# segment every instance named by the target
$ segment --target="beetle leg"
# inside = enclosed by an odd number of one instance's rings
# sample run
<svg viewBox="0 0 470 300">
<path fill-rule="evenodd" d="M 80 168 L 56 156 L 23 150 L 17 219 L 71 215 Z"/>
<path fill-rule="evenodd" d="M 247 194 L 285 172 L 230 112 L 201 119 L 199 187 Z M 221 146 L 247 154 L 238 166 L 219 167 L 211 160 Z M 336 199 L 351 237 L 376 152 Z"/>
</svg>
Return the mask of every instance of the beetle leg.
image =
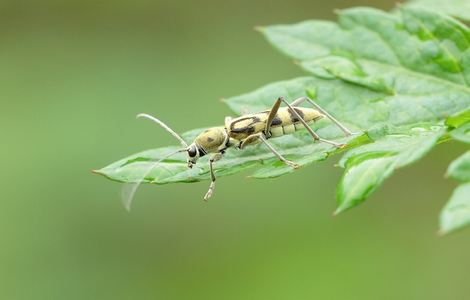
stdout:
<svg viewBox="0 0 470 300">
<path fill-rule="evenodd" d="M 332 145 L 338 148 L 341 148 L 345 146 L 345 144 L 337 143 L 336 142 L 320 138 L 320 137 L 305 121 L 297 112 L 286 100 L 281 97 L 281 101 L 285 103 L 288 107 L 291 112 L 295 115 L 307 130 L 314 140 Z"/>
<path fill-rule="evenodd" d="M 341 123 L 335 118 L 322 108 L 316 103 L 314 101 L 307 97 L 302 97 L 295 100 L 291 103 L 291 106 L 297 106 L 306 101 L 309 103 L 328 118 L 344 132 L 345 136 L 350 136 L 354 134 L 345 126 Z"/>
<path fill-rule="evenodd" d="M 281 98 L 278 98 L 273 105 L 269 112 L 269 113 L 266 124 L 265 131 L 266 137 L 269 138 L 271 134 L 270 131 L 271 126 L 272 122 L 276 115 L 278 111 L 281 104 Z"/>
<path fill-rule="evenodd" d="M 294 169 L 299 168 L 299 165 L 296 163 L 286 159 L 268 142 L 265 136 L 261 133 L 259 136 L 259 138 L 271 151 L 279 160 L 290 166 L 294 168 Z"/>
<path fill-rule="evenodd" d="M 216 178 L 214 172 L 214 168 L 213 166 L 214 162 L 215 162 L 222 158 L 222 153 L 218 152 L 220 153 L 217 153 L 213 154 L 209 161 L 209 165 L 211 178 L 211 182 L 208 190 L 204 197 L 205 202 L 206 201 L 211 197 L 213 193 L 215 188 L 215 184 Z"/>
<path fill-rule="evenodd" d="M 295 107 L 300 105 L 306 101 L 307 99 L 307 97 L 301 97 L 297 99 L 296 99 L 289 104 L 294 107 Z"/>
<path fill-rule="evenodd" d="M 254 143 L 258 141 L 258 140 L 262 141 L 277 158 L 281 161 L 294 168 L 298 168 L 300 166 L 299 165 L 293 162 L 288 160 L 281 155 L 267 140 L 266 135 L 265 137 L 264 133 L 261 132 L 259 133 L 248 136 L 245 140 L 243 140 L 239 148 L 242 149 L 246 146 Z"/>
<path fill-rule="evenodd" d="M 253 134 L 249 136 L 240 142 L 240 144 L 238 148 L 241 150 L 245 148 L 243 147 L 254 144 L 260 140 L 260 136 L 264 134 L 262 133 L 256 133 L 258 134 Z"/>
</svg>

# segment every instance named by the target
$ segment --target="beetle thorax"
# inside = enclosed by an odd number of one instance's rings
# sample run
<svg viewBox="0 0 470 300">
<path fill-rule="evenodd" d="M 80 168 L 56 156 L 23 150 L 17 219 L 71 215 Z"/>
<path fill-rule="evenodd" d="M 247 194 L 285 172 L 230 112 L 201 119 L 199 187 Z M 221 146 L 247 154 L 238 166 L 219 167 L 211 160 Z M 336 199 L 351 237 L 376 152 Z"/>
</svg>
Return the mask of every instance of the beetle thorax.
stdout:
<svg viewBox="0 0 470 300">
<path fill-rule="evenodd" d="M 194 142 L 200 147 L 204 149 L 206 153 L 216 152 L 222 150 L 227 142 L 228 136 L 224 127 L 214 127 L 214 128 L 210 128 L 206 130 L 196 137 Z"/>
</svg>

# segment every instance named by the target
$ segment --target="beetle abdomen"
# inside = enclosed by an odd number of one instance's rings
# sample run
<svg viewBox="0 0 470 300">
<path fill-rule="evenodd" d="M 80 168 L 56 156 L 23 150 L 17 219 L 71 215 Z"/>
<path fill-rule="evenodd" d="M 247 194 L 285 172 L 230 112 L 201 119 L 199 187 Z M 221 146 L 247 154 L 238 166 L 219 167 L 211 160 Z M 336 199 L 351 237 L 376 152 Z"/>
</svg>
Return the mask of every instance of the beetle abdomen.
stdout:
<svg viewBox="0 0 470 300">
<path fill-rule="evenodd" d="M 282 136 L 288 134 L 294 133 L 296 131 L 300 130 L 305 129 L 304 125 L 303 124 L 299 122 L 299 123 L 282 126 L 271 127 L 271 137 L 277 137 Z M 309 124 L 313 122 L 314 121 L 310 121 L 306 123 Z"/>
<path fill-rule="evenodd" d="M 227 129 L 230 136 L 231 137 L 238 140 L 242 140 L 253 134 L 261 132 L 265 129 L 269 111 L 264 111 L 259 113 L 242 116 L 231 121 Z M 272 137 L 276 137 L 291 133 L 304 128 L 298 117 L 287 107 L 281 107 L 271 123 L 271 133 Z M 294 108 L 297 113 L 305 122 L 310 123 L 324 117 L 324 115 L 314 109 L 301 107 L 296 107 Z"/>
<path fill-rule="evenodd" d="M 293 133 L 299 130 L 306 129 L 303 125 L 297 115 L 287 108 L 281 108 L 278 112 L 272 123 L 271 128 L 271 137 L 278 137 L 284 135 Z M 299 107 L 295 107 L 297 114 L 308 124 L 316 121 L 324 117 L 324 115 L 314 109 L 308 108 Z"/>
</svg>

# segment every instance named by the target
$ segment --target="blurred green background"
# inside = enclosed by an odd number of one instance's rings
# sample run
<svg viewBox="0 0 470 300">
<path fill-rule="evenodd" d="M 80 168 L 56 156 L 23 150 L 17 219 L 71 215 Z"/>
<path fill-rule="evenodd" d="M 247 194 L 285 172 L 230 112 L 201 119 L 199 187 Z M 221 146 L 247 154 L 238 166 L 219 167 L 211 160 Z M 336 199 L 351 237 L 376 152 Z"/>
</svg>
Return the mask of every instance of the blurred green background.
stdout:
<svg viewBox="0 0 470 300">
<path fill-rule="evenodd" d="M 176 143 L 169 135 L 148 122 L 135 120 L 136 113 L 145 112 L 160 116 L 180 132 L 194 128 L 220 124 L 230 112 L 218 99 L 250 91 L 272 81 L 295 77 L 304 74 L 294 64 L 271 48 L 253 28 L 257 25 L 289 23 L 312 18 L 334 19 L 333 9 L 360 5 L 391 9 L 396 1 L 305 1 L 215 1 L 85 0 L 81 1 L 0 1 L 0 134 L 1 138 L 0 265 L 0 299 L 465 299 L 469 297 L 470 243 L 468 229 L 441 239 L 436 236 L 438 213 L 456 185 L 454 181 L 442 178 L 448 163 L 465 149 L 455 142 L 442 145 L 417 164 L 399 171 L 363 205 L 337 217 L 331 217 L 335 204 L 335 188 L 342 170 L 333 166 L 337 158 L 299 170 L 294 174 L 271 180 L 246 179 L 245 173 L 219 180 L 215 198 L 205 204 L 201 200 L 208 183 L 142 187 L 138 192 L 131 213 L 124 211 L 119 198 L 120 185 L 90 173 L 90 169 L 102 167 L 133 152 Z"/>
</svg>

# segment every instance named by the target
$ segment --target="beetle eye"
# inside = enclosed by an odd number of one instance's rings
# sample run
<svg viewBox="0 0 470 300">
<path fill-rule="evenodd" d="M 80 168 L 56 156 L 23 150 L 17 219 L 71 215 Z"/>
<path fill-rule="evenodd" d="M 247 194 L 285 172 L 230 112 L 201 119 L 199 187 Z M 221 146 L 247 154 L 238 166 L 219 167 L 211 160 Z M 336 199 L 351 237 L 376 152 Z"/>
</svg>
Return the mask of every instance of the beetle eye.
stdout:
<svg viewBox="0 0 470 300">
<path fill-rule="evenodd" d="M 197 153 L 196 147 L 192 146 L 194 147 L 190 147 L 188 150 L 188 155 L 191 157 L 195 157 Z"/>
</svg>

